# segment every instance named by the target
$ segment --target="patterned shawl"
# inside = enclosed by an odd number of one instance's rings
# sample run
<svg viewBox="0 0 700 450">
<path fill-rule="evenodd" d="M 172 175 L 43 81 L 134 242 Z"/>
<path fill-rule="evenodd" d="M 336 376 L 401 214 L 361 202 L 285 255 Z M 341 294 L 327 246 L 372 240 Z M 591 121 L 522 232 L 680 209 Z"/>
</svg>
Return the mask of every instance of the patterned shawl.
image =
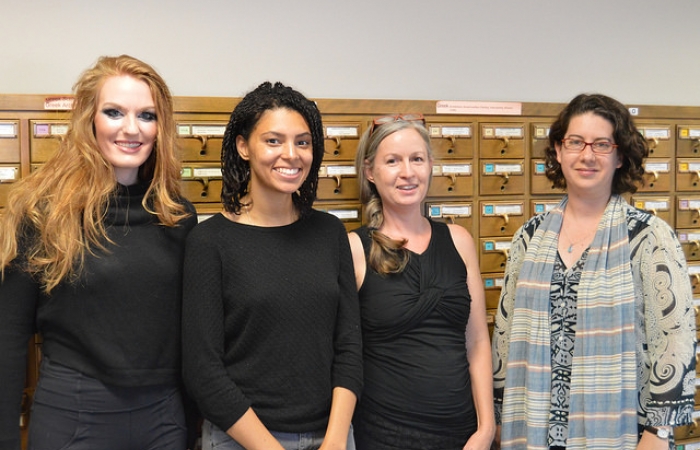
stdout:
<svg viewBox="0 0 700 450">
<path fill-rule="evenodd" d="M 582 272 L 577 299 L 577 319 L 574 354 L 572 362 L 568 449 L 633 449 L 637 443 L 637 385 L 635 339 L 635 293 L 631 271 L 628 232 L 622 197 L 613 196 L 608 204 L 600 222 Z M 546 449 L 551 401 L 550 288 L 557 251 L 558 237 L 569 196 L 565 196 L 561 203 L 548 214 L 530 241 L 517 282 L 503 404 L 502 427 L 502 449 Z"/>
</svg>

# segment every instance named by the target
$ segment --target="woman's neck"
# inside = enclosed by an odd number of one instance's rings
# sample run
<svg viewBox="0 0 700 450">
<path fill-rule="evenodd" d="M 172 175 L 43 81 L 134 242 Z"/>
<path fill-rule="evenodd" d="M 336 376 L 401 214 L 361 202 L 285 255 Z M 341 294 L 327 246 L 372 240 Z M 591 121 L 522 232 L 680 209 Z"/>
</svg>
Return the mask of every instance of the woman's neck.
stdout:
<svg viewBox="0 0 700 450">
<path fill-rule="evenodd" d="M 273 198 L 269 196 L 256 196 L 251 194 L 243 198 L 241 212 L 236 221 L 255 226 L 266 227 L 275 227 L 288 225 L 295 222 L 298 218 L 298 211 L 292 200 L 291 195 L 287 194 Z"/>
</svg>

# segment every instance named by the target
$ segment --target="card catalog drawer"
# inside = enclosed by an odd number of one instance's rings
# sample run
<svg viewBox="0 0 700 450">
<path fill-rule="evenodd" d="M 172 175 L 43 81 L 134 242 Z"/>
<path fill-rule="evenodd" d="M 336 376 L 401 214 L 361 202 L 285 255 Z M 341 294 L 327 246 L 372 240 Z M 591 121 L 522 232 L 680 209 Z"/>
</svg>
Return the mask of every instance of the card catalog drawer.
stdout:
<svg viewBox="0 0 700 450">
<path fill-rule="evenodd" d="M 479 126 L 481 131 L 480 138 L 480 156 L 483 158 L 525 158 L 525 125 L 522 123 L 484 123 Z"/>
<path fill-rule="evenodd" d="M 480 268 L 482 273 L 495 272 L 504 272 L 509 251 L 511 246 L 511 237 L 503 238 L 480 238 L 479 241 L 480 246 L 479 251 Z"/>
<path fill-rule="evenodd" d="M 700 261 L 700 228 L 695 229 L 676 229 L 676 233 L 684 253 L 687 261 Z"/>
<path fill-rule="evenodd" d="M 222 172 L 220 166 L 194 165 L 187 165 L 182 167 L 181 172 L 181 177 L 183 181 L 183 195 L 194 203 L 203 202 L 208 203 L 221 202 L 222 180 Z"/>
<path fill-rule="evenodd" d="M 474 223 L 473 216 L 473 204 L 470 202 L 426 202 L 425 207 L 426 215 L 433 220 L 438 221 L 457 224 L 465 228 L 472 233 Z"/>
<path fill-rule="evenodd" d="M 318 200 L 336 200 L 359 199 L 359 189 L 355 166 L 352 164 L 339 164 L 337 165 L 321 165 L 319 172 L 319 180 L 317 194 Z"/>
<path fill-rule="evenodd" d="M 549 138 L 548 136 L 551 123 L 531 123 L 531 147 L 530 156 L 533 158 L 544 158 L 546 149 L 549 145 Z"/>
<path fill-rule="evenodd" d="M 677 132 L 676 155 L 678 157 L 700 157 L 700 123 L 694 124 L 679 124 L 677 128 L 678 132 Z"/>
<path fill-rule="evenodd" d="M 674 204 L 672 198 L 669 196 L 657 196 L 637 195 L 633 195 L 630 200 L 630 203 L 637 208 L 647 211 L 657 216 L 673 227 L 675 222 L 675 215 L 673 210 Z"/>
<path fill-rule="evenodd" d="M 700 158 L 696 159 L 684 158 L 677 159 L 676 172 L 676 191 L 685 191 L 700 192 Z"/>
<path fill-rule="evenodd" d="M 354 161 L 358 146 L 359 140 L 362 134 L 362 127 L 360 121 L 338 121 L 323 118 L 324 144 L 325 149 L 323 161 L 345 160 Z"/>
<path fill-rule="evenodd" d="M 480 195 L 503 195 L 507 194 L 516 195 L 523 195 L 525 190 L 524 162 L 520 160 L 493 160 L 489 161 L 482 161 L 481 166 L 480 181 Z"/>
<path fill-rule="evenodd" d="M 178 142 L 182 150 L 182 159 L 185 161 L 191 161 L 220 162 L 223 137 L 227 126 L 227 122 L 202 122 L 180 121 L 176 123 Z"/>
<path fill-rule="evenodd" d="M 438 161 L 433 164 L 432 180 L 428 195 L 430 197 L 448 197 L 471 196 L 474 190 L 472 173 L 473 166 L 471 161 L 458 161 L 452 162 Z"/>
<path fill-rule="evenodd" d="M 504 273 L 484 273 L 482 276 L 484 287 L 486 309 L 497 309 L 499 303 L 501 291 L 504 284 Z"/>
<path fill-rule="evenodd" d="M 69 121 L 42 121 L 32 120 L 30 123 L 31 134 L 30 139 L 30 161 L 33 163 L 41 163 L 45 162 L 58 150 L 61 141 L 67 132 L 69 125 Z"/>
<path fill-rule="evenodd" d="M 677 195 L 676 228 L 696 228 L 700 226 L 700 196 Z"/>
<path fill-rule="evenodd" d="M 0 123 L 0 163 L 20 163 L 21 159 L 20 154 L 19 127 L 19 121 L 13 120 L 2 120 Z"/>
<path fill-rule="evenodd" d="M 429 123 L 428 127 L 434 159 L 451 158 L 472 158 L 474 154 L 473 123 Z"/>
<path fill-rule="evenodd" d="M 525 203 L 523 199 L 522 201 L 480 201 L 479 234 L 480 237 L 489 237 L 512 236 L 523 224 L 526 218 L 525 211 Z"/>
<path fill-rule="evenodd" d="M 672 157 L 675 153 L 675 142 L 672 124 L 667 124 L 651 123 L 647 124 L 637 121 L 636 125 L 639 131 L 648 143 L 650 158 L 665 158 Z"/>
<path fill-rule="evenodd" d="M 644 186 L 640 186 L 638 190 L 640 192 L 656 192 L 671 191 L 671 175 L 673 168 L 670 160 L 666 159 L 650 159 L 645 160 L 644 167 L 645 171 L 644 178 Z"/>
</svg>

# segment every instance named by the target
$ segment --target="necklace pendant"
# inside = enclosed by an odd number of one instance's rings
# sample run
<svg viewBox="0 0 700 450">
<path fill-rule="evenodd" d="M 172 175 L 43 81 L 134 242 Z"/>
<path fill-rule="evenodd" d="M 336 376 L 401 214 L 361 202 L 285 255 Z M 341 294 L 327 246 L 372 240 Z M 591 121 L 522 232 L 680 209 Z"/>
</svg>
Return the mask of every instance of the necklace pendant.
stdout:
<svg viewBox="0 0 700 450">
<path fill-rule="evenodd" d="M 567 253 L 572 253 L 573 249 L 573 245 L 575 244 L 570 244 L 570 245 L 567 250 L 569 252 Z"/>
</svg>

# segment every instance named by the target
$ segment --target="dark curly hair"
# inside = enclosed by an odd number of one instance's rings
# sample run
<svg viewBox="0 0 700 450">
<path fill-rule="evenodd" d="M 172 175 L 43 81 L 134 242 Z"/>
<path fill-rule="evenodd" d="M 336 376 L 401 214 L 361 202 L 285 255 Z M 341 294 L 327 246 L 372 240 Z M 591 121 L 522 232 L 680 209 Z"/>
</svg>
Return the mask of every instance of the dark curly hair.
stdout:
<svg viewBox="0 0 700 450">
<path fill-rule="evenodd" d="M 644 167 L 643 162 L 649 152 L 648 144 L 636 127 L 629 111 L 621 102 L 601 94 L 580 94 L 573 99 L 561 112 L 550 128 L 549 135 L 549 145 L 545 151 L 546 169 L 546 176 L 557 188 L 566 189 L 566 181 L 557 158 L 555 145 L 560 145 L 565 137 L 572 118 L 590 112 L 610 122 L 613 127 L 613 138 L 622 163 L 621 167 L 615 171 L 612 183 L 612 194 L 634 193 L 643 182 Z"/>
<path fill-rule="evenodd" d="M 243 205 L 240 200 L 248 193 L 250 177 L 249 162 L 241 158 L 236 147 L 237 135 L 247 140 L 263 114 L 267 111 L 281 108 L 299 112 L 309 127 L 312 137 L 313 158 L 309 174 L 298 191 L 291 195 L 301 217 L 309 213 L 315 200 L 318 183 L 318 173 L 324 153 L 324 136 L 321 115 L 315 103 L 297 91 L 279 82 L 274 83 L 264 82 L 245 96 L 232 112 L 223 137 L 221 158 L 223 183 L 221 197 L 224 209 L 228 212 L 239 214 Z"/>
</svg>

